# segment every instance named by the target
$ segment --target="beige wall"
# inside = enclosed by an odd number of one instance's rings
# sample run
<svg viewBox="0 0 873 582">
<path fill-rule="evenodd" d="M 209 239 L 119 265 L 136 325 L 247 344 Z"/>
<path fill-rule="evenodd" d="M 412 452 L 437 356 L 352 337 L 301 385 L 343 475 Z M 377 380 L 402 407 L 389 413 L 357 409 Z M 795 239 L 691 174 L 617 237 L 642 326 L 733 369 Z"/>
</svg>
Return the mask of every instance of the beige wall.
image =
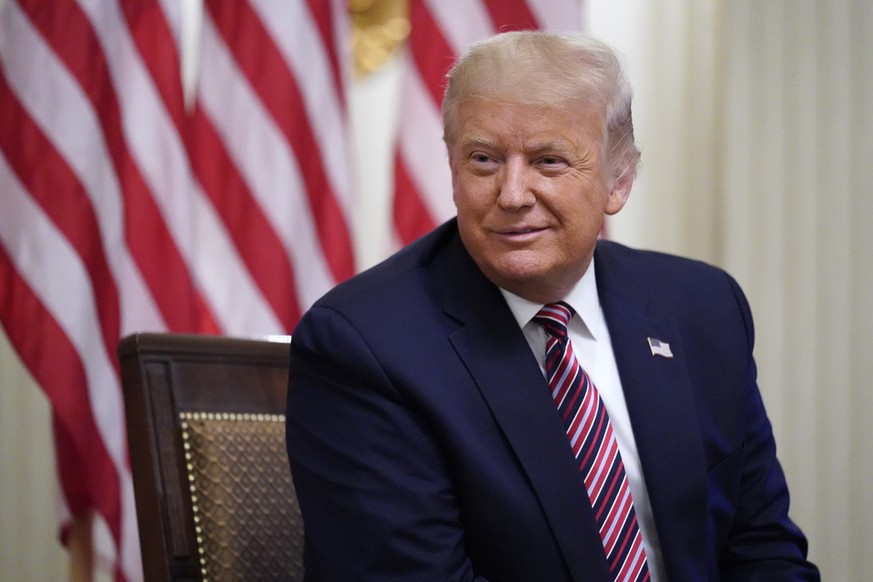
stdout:
<svg viewBox="0 0 873 582">
<path fill-rule="evenodd" d="M 628 207 L 610 224 L 611 237 L 633 245 L 676 252 L 719 264 L 733 273 L 747 292 L 757 320 L 759 381 L 776 431 L 781 456 L 792 487 L 794 516 L 811 538 L 812 555 L 828 580 L 862 580 L 873 546 L 873 465 L 869 451 L 873 442 L 873 426 L 865 420 L 873 410 L 873 359 L 867 353 L 873 346 L 873 204 L 873 166 L 866 159 L 873 150 L 873 3 L 863 0 L 589 0 L 589 28 L 625 52 L 636 91 L 635 116 L 645 164 Z M 54 536 L 55 501 L 47 406 L 0 336 L 0 567 L 3 580 L 57 579 L 65 561 Z M 367 229 L 358 232 L 360 255 L 369 265 L 383 253 L 387 144 L 381 132 L 390 125 L 396 70 L 391 68 L 357 86 L 351 100 L 357 114 L 354 118 L 359 154 Z"/>
<path fill-rule="evenodd" d="M 62 580 L 67 558 L 57 540 L 57 511 L 54 460 L 51 445 L 51 431 L 48 401 L 12 352 L 5 333 L 0 327 L 0 580 Z"/>
</svg>

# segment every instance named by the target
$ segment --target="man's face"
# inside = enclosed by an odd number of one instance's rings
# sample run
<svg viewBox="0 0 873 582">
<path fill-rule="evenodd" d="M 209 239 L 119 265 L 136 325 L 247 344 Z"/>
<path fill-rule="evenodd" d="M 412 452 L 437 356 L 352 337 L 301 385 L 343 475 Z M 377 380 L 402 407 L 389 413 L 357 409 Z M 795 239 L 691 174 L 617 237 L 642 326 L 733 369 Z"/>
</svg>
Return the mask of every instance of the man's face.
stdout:
<svg viewBox="0 0 873 582">
<path fill-rule="evenodd" d="M 488 278 L 497 285 L 530 300 L 545 303 L 560 300 L 583 275 L 589 265 L 605 214 L 615 214 L 624 205 L 632 183 L 631 176 L 616 182 L 607 175 L 602 144 L 602 111 L 595 108 L 584 114 L 558 109 L 472 98 L 461 103 L 449 153 L 460 234 L 469 253 Z"/>
</svg>

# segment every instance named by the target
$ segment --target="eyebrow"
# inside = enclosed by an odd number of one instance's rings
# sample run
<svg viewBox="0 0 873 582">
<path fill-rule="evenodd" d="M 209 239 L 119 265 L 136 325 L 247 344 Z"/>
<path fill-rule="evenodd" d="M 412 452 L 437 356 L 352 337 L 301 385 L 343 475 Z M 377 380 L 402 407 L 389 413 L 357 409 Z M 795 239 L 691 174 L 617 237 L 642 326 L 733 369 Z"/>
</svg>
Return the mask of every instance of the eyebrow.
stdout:
<svg viewBox="0 0 873 582">
<path fill-rule="evenodd" d="M 494 141 L 484 137 L 478 136 L 473 136 L 473 137 L 461 139 L 460 145 L 465 149 L 473 149 L 477 148 L 492 149 L 499 149 Z"/>
<path fill-rule="evenodd" d="M 563 153 L 567 153 L 573 150 L 573 147 L 571 143 L 565 140 L 553 140 L 539 143 L 535 143 L 529 146 L 525 145 L 524 147 L 524 151 L 531 154 L 537 154 L 550 151 Z"/>
<path fill-rule="evenodd" d="M 524 145 L 523 148 L 526 153 L 531 154 L 538 154 L 550 151 L 565 153 L 569 152 L 573 150 L 573 144 L 566 140 L 560 139 L 540 142 L 535 142 L 531 145 Z M 468 150 L 479 148 L 494 150 L 501 149 L 494 141 L 483 136 L 473 136 L 460 140 L 461 147 Z"/>
</svg>

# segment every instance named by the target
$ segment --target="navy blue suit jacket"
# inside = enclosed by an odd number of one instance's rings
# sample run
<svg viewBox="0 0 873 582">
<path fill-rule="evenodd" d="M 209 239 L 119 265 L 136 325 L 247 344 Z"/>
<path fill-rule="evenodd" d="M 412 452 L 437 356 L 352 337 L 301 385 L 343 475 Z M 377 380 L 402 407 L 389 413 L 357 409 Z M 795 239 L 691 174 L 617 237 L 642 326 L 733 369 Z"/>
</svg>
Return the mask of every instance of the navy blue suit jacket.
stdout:
<svg viewBox="0 0 873 582">
<path fill-rule="evenodd" d="M 392 579 L 396 580 L 593 581 L 609 579 L 600 539 L 582 483 L 544 378 L 525 339 L 498 289 L 483 275 L 462 246 L 454 219 L 378 266 L 335 288 L 313 306 L 293 333 L 287 424 L 288 453 L 306 530 L 306 565 L 308 580 Z M 788 493 L 756 382 L 751 312 L 739 287 L 723 271 L 695 262 L 600 241 L 594 256 L 600 298 L 609 329 L 670 580 L 818 580 L 817 569 L 806 561 L 806 540 L 788 517 Z M 647 340 L 650 336 L 670 343 L 673 359 L 652 356 Z"/>
</svg>

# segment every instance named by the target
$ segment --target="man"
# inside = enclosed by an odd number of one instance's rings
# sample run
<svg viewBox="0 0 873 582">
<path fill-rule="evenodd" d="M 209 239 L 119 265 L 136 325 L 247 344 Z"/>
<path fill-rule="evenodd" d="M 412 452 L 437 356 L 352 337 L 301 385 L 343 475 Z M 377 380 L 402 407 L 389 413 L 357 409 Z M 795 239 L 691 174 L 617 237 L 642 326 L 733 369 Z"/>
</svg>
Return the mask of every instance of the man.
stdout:
<svg viewBox="0 0 873 582">
<path fill-rule="evenodd" d="M 605 216 L 617 213 L 628 199 L 639 159 L 631 122 L 631 90 L 614 53 L 602 43 L 583 37 L 522 32 L 501 34 L 472 47 L 451 70 L 442 111 L 458 216 L 386 261 L 328 293 L 307 313 L 293 334 L 287 424 L 288 451 L 306 530 L 306 575 L 313 580 L 717 580 L 816 580 L 819 573 L 806 559 L 806 539 L 788 517 L 788 492 L 756 383 L 751 314 L 742 292 L 728 275 L 707 265 L 596 240 Z"/>
</svg>

